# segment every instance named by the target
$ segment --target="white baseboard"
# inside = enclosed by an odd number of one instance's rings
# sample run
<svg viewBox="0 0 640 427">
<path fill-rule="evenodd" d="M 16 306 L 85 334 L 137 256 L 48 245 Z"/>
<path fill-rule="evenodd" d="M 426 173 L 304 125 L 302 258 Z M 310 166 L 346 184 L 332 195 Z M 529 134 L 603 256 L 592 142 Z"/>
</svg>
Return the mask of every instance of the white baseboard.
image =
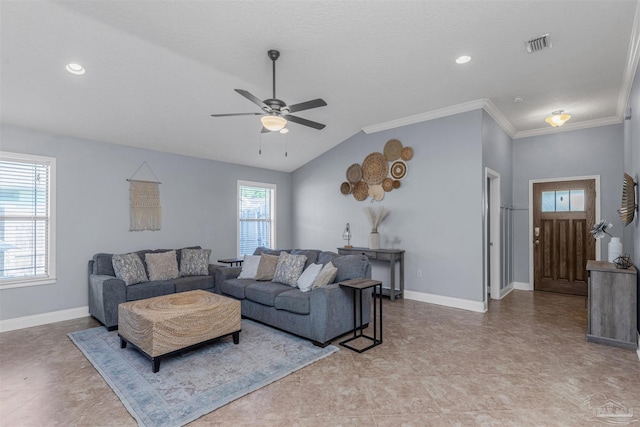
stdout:
<svg viewBox="0 0 640 427">
<path fill-rule="evenodd" d="M 485 302 L 479 301 L 475 301 L 426 293 L 406 290 L 404 292 L 404 297 L 408 299 L 439 305 L 477 312 L 486 312 Z"/>
<path fill-rule="evenodd" d="M 524 282 L 512 282 L 513 286 L 514 289 L 518 290 L 533 291 L 533 287 L 531 284 Z"/>
<path fill-rule="evenodd" d="M 4 332 L 52 323 L 89 316 L 89 311 L 88 306 L 76 308 L 28 316 L 4 320 L 0 321 L 0 332 Z"/>
</svg>

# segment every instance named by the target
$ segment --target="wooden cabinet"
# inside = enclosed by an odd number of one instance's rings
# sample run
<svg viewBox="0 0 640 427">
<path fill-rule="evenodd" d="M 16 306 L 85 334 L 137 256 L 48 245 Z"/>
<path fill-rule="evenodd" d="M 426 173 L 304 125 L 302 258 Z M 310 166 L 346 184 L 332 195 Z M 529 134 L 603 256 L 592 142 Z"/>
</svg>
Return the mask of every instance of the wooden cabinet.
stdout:
<svg viewBox="0 0 640 427">
<path fill-rule="evenodd" d="M 634 267 L 627 269 L 617 269 L 613 263 L 591 260 L 586 263 L 589 274 L 588 297 L 588 321 L 586 337 L 587 341 L 619 347 L 633 350 L 637 349 L 637 296 L 638 292 L 637 281 L 637 273 Z"/>
</svg>

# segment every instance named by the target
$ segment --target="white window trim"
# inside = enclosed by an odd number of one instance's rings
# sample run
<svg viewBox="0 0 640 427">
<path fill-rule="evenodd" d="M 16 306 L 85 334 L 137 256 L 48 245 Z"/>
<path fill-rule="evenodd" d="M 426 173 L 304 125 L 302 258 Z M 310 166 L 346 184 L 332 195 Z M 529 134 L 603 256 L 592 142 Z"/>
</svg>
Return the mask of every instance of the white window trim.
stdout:
<svg viewBox="0 0 640 427">
<path fill-rule="evenodd" d="M 56 275 L 56 172 L 56 158 L 50 157 L 0 151 L 0 158 L 7 160 L 41 162 L 49 164 L 49 213 L 49 226 L 48 247 L 47 249 L 49 254 L 48 277 L 46 278 L 31 279 L 27 278 L 8 280 L 0 282 L 0 290 L 23 287 L 45 285 L 55 284 L 57 280 Z"/>
<path fill-rule="evenodd" d="M 251 181 L 237 180 L 236 203 L 236 246 L 237 244 L 236 252 L 236 256 L 239 256 L 240 252 L 240 206 L 239 202 L 240 188 L 241 186 L 269 188 L 273 191 L 272 204 L 271 213 L 272 211 L 271 234 L 272 234 L 271 239 L 273 247 L 277 248 L 276 239 L 276 221 L 277 217 L 276 212 L 276 198 L 277 194 L 276 185 L 269 183 Z"/>
</svg>

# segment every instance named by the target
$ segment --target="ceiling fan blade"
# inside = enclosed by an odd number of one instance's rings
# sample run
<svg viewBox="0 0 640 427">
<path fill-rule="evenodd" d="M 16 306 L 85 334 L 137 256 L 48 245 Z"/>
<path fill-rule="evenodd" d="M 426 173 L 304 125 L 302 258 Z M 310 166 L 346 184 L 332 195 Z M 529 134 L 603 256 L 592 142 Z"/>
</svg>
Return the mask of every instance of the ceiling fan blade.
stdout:
<svg viewBox="0 0 640 427">
<path fill-rule="evenodd" d="M 288 108 L 291 113 L 296 112 L 324 106 L 328 104 L 322 99 L 316 99 L 300 103 L 289 106 Z"/>
<path fill-rule="evenodd" d="M 263 114 L 264 113 L 229 113 L 225 114 L 211 114 L 212 117 L 220 117 L 235 116 L 239 116 L 258 115 L 259 116 Z"/>
<path fill-rule="evenodd" d="M 249 92 L 245 90 L 241 89 L 235 89 L 235 91 L 249 100 L 257 105 L 262 109 L 267 112 L 270 113 L 272 112 L 272 108 L 267 105 L 261 100 Z"/>
<path fill-rule="evenodd" d="M 302 118 L 295 116 L 289 115 L 285 115 L 284 118 L 292 122 L 296 123 L 310 127 L 320 130 L 324 128 L 326 125 L 312 121 Z"/>
</svg>

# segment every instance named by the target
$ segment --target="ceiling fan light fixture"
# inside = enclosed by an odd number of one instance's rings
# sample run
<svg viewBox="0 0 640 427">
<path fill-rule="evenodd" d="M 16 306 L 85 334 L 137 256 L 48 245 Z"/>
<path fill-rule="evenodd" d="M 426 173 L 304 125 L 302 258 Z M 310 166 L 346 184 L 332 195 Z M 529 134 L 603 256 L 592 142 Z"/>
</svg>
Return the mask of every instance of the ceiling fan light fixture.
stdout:
<svg viewBox="0 0 640 427">
<path fill-rule="evenodd" d="M 270 131 L 279 131 L 285 127 L 288 121 L 282 117 L 274 115 L 264 115 L 260 119 L 264 127 Z"/>
<path fill-rule="evenodd" d="M 283 128 L 279 131 L 281 134 L 285 134 L 289 132 L 289 129 L 285 127 Z"/>
<path fill-rule="evenodd" d="M 558 110 L 553 112 L 552 113 L 552 114 L 546 118 L 545 117 L 545 122 L 546 122 L 553 127 L 560 127 L 572 117 L 568 114 L 564 114 L 564 110 Z"/>
</svg>

